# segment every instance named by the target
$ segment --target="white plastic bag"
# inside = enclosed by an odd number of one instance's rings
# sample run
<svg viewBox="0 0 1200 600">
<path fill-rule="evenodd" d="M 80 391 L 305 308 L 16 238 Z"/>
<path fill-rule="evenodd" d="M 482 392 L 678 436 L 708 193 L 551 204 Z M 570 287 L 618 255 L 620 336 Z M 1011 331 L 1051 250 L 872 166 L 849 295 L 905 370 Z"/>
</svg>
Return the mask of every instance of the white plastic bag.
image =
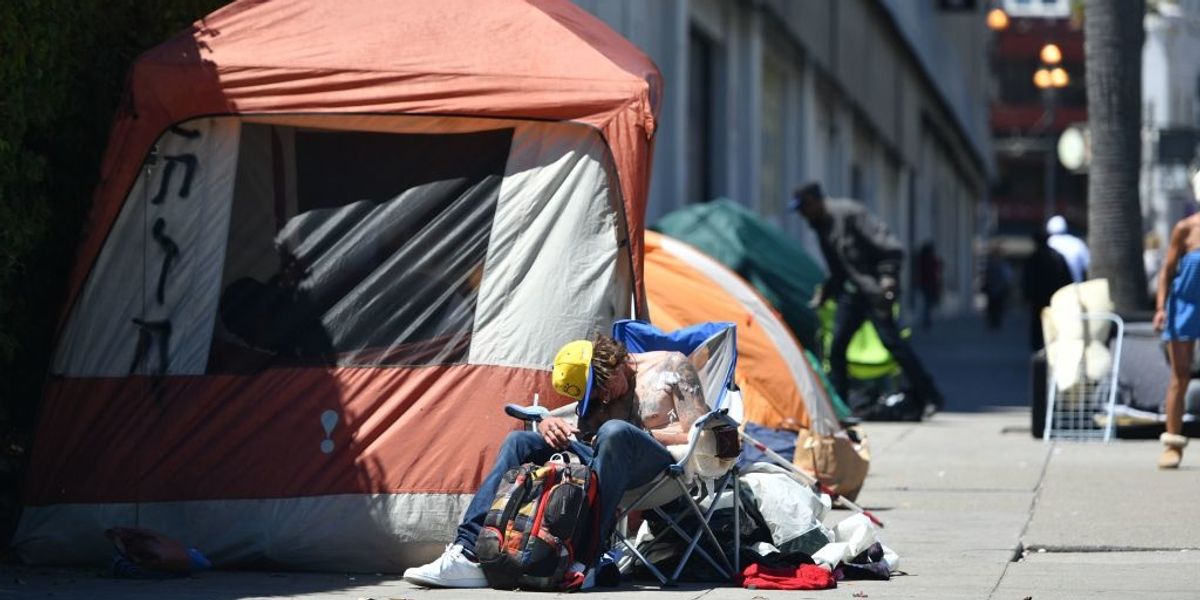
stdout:
<svg viewBox="0 0 1200 600">
<path fill-rule="evenodd" d="M 758 508 L 769 528 L 774 545 L 785 552 L 798 551 L 811 552 L 814 546 L 818 548 L 833 540 L 832 532 L 822 524 L 822 520 L 832 504 L 827 495 L 814 493 L 811 488 L 797 481 L 783 468 L 767 463 L 755 463 L 741 474 L 741 483 L 753 492 Z M 804 547 L 796 547 L 799 543 Z"/>
<path fill-rule="evenodd" d="M 849 561 L 869 548 L 876 542 L 881 542 L 884 552 L 883 562 L 886 563 L 889 571 L 896 571 L 899 566 L 899 555 L 880 541 L 877 527 L 864 514 L 858 513 L 843 520 L 834 527 L 831 542 L 812 555 L 814 562 L 827 570 L 831 570 L 843 562 Z"/>
</svg>

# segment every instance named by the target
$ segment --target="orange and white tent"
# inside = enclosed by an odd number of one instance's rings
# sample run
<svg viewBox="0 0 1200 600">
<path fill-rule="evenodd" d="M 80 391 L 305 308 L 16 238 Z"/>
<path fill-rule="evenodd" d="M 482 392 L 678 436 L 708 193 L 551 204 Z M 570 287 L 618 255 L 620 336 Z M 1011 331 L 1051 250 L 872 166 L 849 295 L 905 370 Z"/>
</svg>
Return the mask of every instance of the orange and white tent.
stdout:
<svg viewBox="0 0 1200 600">
<path fill-rule="evenodd" d="M 738 358 L 735 379 L 742 392 L 746 420 L 770 427 L 795 430 L 808 429 L 819 435 L 828 436 L 842 429 L 828 396 L 791 332 L 767 303 L 747 282 L 715 260 L 691 246 L 649 230 L 646 234 L 646 283 L 652 321 L 666 330 L 702 321 L 731 321 L 737 325 Z"/>
<path fill-rule="evenodd" d="M 393 571 L 426 559 L 452 538 L 455 524 L 514 422 L 501 415 L 504 402 L 526 402 L 533 393 L 554 399 L 547 368 L 561 343 L 599 331 L 646 303 L 642 286 L 642 230 L 661 75 L 646 56 L 598 20 L 565 0 L 290 0 L 283 2 L 237 0 L 136 59 L 105 156 L 90 222 L 73 271 L 33 451 L 25 507 L 13 544 L 22 559 L 36 563 L 103 563 L 110 555 L 103 529 L 131 525 L 155 529 L 203 551 L 219 566 L 257 563 L 330 570 Z"/>
<path fill-rule="evenodd" d="M 827 393 L 807 360 L 799 343 L 777 314 L 749 283 L 720 263 L 691 246 L 661 234 L 647 231 L 645 252 L 646 286 L 652 321 L 661 328 L 670 330 L 698 322 L 731 321 L 737 325 L 737 363 L 734 378 L 742 391 L 745 421 L 798 432 L 793 463 L 812 474 L 836 493 L 854 498 L 861 488 L 869 467 L 869 453 L 864 439 L 852 440 L 839 421 Z"/>
</svg>

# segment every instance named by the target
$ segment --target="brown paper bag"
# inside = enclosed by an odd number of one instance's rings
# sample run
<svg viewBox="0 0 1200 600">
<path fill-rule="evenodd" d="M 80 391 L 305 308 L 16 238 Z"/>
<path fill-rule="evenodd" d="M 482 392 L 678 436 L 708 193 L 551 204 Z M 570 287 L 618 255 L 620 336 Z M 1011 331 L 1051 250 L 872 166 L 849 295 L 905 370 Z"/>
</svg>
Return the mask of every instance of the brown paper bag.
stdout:
<svg viewBox="0 0 1200 600">
<path fill-rule="evenodd" d="M 798 433 L 793 463 L 798 467 L 816 477 L 824 485 L 837 494 L 853 501 L 862 487 L 869 468 L 870 456 L 868 443 L 864 433 L 856 428 L 855 433 L 860 442 L 856 443 L 842 436 L 823 436 L 815 434 L 809 430 L 803 429 Z"/>
</svg>

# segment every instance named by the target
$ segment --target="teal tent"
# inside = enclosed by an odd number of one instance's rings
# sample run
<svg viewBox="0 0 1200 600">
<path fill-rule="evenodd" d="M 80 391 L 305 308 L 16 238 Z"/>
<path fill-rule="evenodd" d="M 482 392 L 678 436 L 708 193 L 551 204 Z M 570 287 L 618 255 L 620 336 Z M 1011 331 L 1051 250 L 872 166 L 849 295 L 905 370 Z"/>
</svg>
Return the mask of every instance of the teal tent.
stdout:
<svg viewBox="0 0 1200 600">
<path fill-rule="evenodd" d="M 819 321 L 815 311 L 807 305 L 825 276 L 824 272 L 797 241 L 747 208 L 728 199 L 718 199 L 707 203 L 688 205 L 665 216 L 651 228 L 694 246 L 737 273 L 750 283 L 774 306 L 805 348 L 817 348 Z"/>
</svg>

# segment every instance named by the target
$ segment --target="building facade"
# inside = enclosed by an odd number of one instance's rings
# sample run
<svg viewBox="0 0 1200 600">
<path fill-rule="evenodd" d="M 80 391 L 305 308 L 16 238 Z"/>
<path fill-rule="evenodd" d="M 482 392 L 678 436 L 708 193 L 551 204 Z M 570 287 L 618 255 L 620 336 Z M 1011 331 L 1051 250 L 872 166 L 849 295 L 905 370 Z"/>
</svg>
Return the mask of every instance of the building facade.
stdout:
<svg viewBox="0 0 1200 600">
<path fill-rule="evenodd" d="M 830 195 L 861 199 L 884 219 L 912 253 L 924 241 L 933 241 L 945 263 L 945 312 L 968 309 L 974 288 L 976 235 L 980 232 L 991 161 L 983 92 L 988 81 L 983 3 L 919 0 L 575 0 L 647 52 L 658 64 L 666 83 L 657 140 L 648 223 L 685 204 L 727 197 L 748 206 L 800 239 L 820 261 L 811 229 L 785 207 L 794 187 L 806 181 L 818 180 Z"/>
<path fill-rule="evenodd" d="M 1200 180 L 1200 0 L 1180 0 L 1176 2 L 1159 2 L 1146 16 L 1146 41 L 1143 47 L 1143 134 L 1142 171 L 1140 179 L 1144 226 L 1164 249 L 1173 224 L 1181 218 L 1196 212 Z"/>
<path fill-rule="evenodd" d="M 1087 109 L 1082 24 L 1072 13 L 1068 0 L 1007 0 L 1000 4 L 1009 17 L 1008 25 L 996 33 L 991 49 L 993 79 L 990 122 L 996 152 L 997 174 L 992 191 L 995 232 L 1019 252 L 1032 251 L 1031 233 L 1042 228 L 1049 217 L 1058 213 L 1066 218 L 1072 230 L 1082 235 L 1087 225 L 1087 180 L 1085 174 L 1065 169 L 1057 156 L 1057 143 L 1065 128 L 1087 124 Z M 1042 89 L 1035 84 L 1035 73 L 1046 66 L 1039 54 L 1048 43 L 1060 49 L 1061 59 L 1055 66 L 1065 69 L 1069 80 L 1064 88 Z"/>
</svg>

